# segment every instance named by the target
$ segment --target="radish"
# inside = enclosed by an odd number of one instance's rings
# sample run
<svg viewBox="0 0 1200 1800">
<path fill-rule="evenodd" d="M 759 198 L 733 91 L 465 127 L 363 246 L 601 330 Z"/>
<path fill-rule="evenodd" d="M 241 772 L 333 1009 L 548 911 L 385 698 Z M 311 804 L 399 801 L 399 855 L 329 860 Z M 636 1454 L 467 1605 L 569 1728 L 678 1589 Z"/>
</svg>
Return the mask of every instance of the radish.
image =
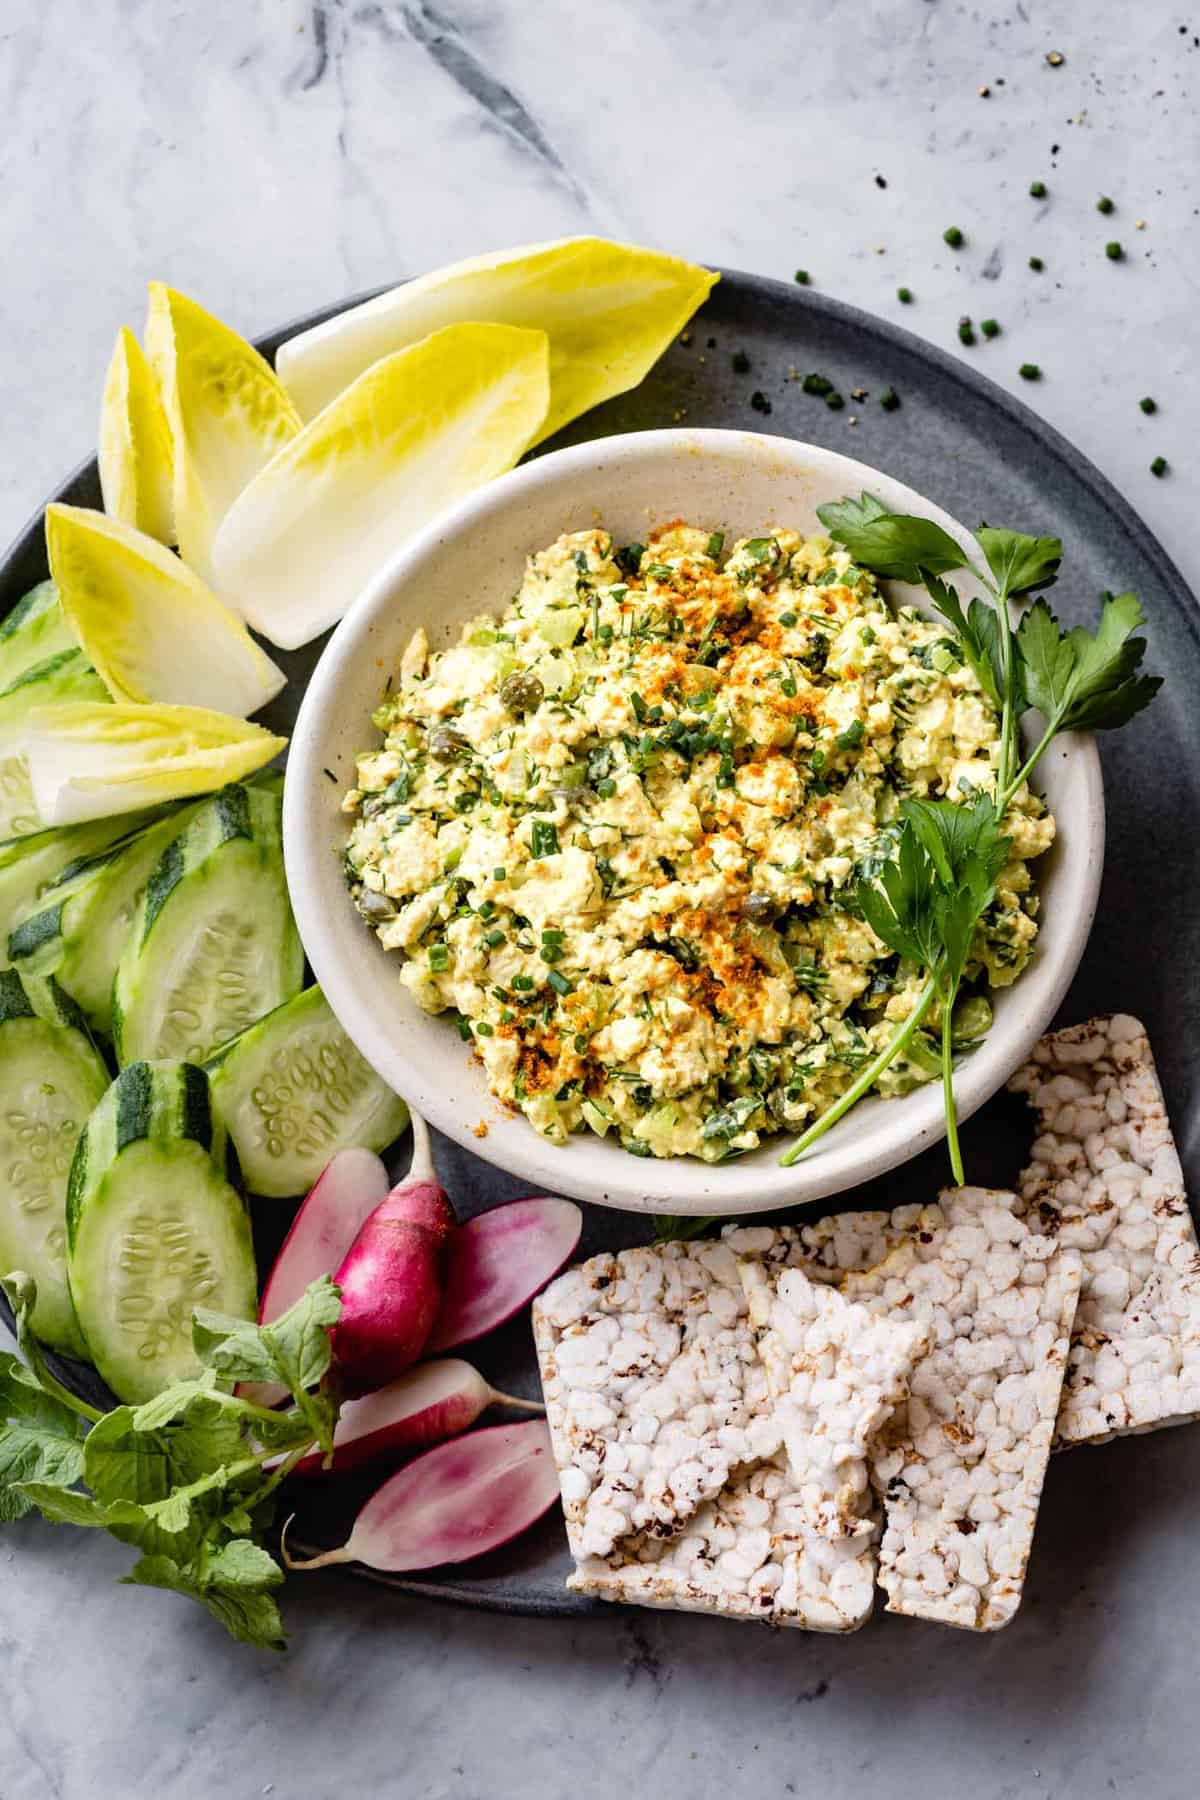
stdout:
<svg viewBox="0 0 1200 1800">
<path fill-rule="evenodd" d="M 577 1247 L 582 1228 L 581 1208 L 566 1200 L 544 1197 L 519 1200 L 498 1206 L 466 1222 L 455 1235 L 444 1297 L 426 1350 L 441 1351 L 473 1341 L 511 1318 L 562 1268 Z"/>
<path fill-rule="evenodd" d="M 539 1413 L 545 1411 L 540 1402 L 526 1400 L 495 1391 L 471 1365 L 459 1359 L 441 1359 L 422 1364 L 378 1392 L 344 1403 L 335 1432 L 332 1473 L 347 1473 L 381 1456 L 421 1450 L 466 1431 L 489 1406 L 504 1406 Z M 325 1473 L 323 1453 L 316 1451 L 302 1459 L 293 1472 L 304 1476 Z"/>
<path fill-rule="evenodd" d="M 401 1572 L 463 1562 L 505 1544 L 535 1522 L 560 1496 L 548 1427 L 542 1419 L 480 1430 L 430 1450 L 390 1478 L 360 1510 L 346 1545 L 297 1563 L 287 1552 L 285 1526 L 281 1552 L 286 1568 L 302 1570 L 355 1561 L 380 1571 Z"/>
<path fill-rule="evenodd" d="M 263 1287 L 257 1322 L 266 1325 L 286 1311 L 315 1279 L 334 1270 L 345 1255 L 364 1221 L 388 1193 L 390 1178 L 382 1159 L 364 1148 L 343 1149 L 332 1158 L 301 1205 Z M 263 1406 L 276 1406 L 288 1396 L 283 1385 L 246 1383 L 239 1386 L 239 1394 Z"/>
<path fill-rule="evenodd" d="M 415 1151 L 408 1173 L 364 1221 L 333 1277 L 342 1294 L 342 1313 L 330 1333 L 337 1373 L 344 1394 L 363 1394 L 385 1386 L 408 1368 L 420 1355 L 431 1332 L 441 1302 L 450 1247 L 456 1223 L 450 1201 L 436 1179 L 426 1124 L 416 1113 L 411 1115 Z"/>
</svg>

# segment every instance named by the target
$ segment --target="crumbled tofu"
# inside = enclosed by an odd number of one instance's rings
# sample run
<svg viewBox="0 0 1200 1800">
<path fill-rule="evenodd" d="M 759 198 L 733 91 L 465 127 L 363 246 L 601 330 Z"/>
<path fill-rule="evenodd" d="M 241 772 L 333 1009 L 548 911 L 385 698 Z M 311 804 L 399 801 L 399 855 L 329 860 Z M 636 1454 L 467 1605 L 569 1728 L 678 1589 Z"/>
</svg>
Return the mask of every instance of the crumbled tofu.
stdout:
<svg viewBox="0 0 1200 1800">
<path fill-rule="evenodd" d="M 667 1537 L 726 1486 L 734 1467 L 763 1460 L 779 1447 L 764 1371 L 757 1357 L 735 1256 L 725 1244 L 667 1244 L 594 1257 L 556 1280 L 533 1306 L 534 1328 L 548 1418 L 559 1468 L 569 1544 L 577 1559 L 606 1556 L 620 1539 L 637 1531 Z"/>
<path fill-rule="evenodd" d="M 948 1191 L 936 1207 L 844 1216 L 802 1230 L 780 1229 L 758 1251 L 776 1265 L 809 1254 L 815 1266 L 833 1273 L 838 1248 L 851 1259 L 838 1284 L 842 1294 L 883 1316 L 922 1321 L 933 1329 L 933 1346 L 912 1372 L 909 1400 L 899 1405 L 871 1453 L 871 1478 L 884 1500 L 885 1520 L 880 1552 L 880 1581 L 888 1595 L 888 1610 L 976 1629 L 994 1629 L 1011 1619 L 1019 1602 L 1066 1364 L 1068 1338 L 1080 1284 L 1080 1258 L 1016 1217 L 1017 1197 L 975 1189 Z M 879 1263 L 865 1267 L 865 1250 L 885 1249 Z M 741 1256 L 749 1254 L 743 1233 L 736 1235 Z"/>
<path fill-rule="evenodd" d="M 874 1550 L 870 1538 L 829 1539 L 812 1533 L 782 1453 L 750 1470 L 741 1472 L 721 1494 L 705 1504 L 671 1541 L 664 1541 L 643 1533 L 627 1539 L 610 1556 L 581 1558 L 568 1587 L 615 1602 L 718 1614 L 735 1619 L 759 1619 L 778 1625 L 837 1632 L 853 1631 L 871 1615 L 874 1593 Z"/>
<path fill-rule="evenodd" d="M 1031 1226 L 1082 1252 L 1083 1280 L 1055 1440 L 1056 1448 L 1106 1440 L 1117 1433 L 1140 1432 L 1200 1417 L 1200 1251 L 1150 1046 L 1140 1022 L 1118 1014 L 1048 1035 L 1009 1085 L 1029 1098 L 1040 1121 L 1030 1163 L 1019 1180 L 1019 1194 Z"/>
<path fill-rule="evenodd" d="M 930 1329 L 919 1322 L 903 1322 L 878 1316 L 860 1304 L 850 1303 L 837 1289 L 815 1283 L 801 1267 L 774 1271 L 749 1258 L 740 1265 L 757 1342 L 788 1461 L 807 1525 L 819 1535 L 830 1538 L 873 1537 L 868 1461 L 870 1443 L 906 1393 L 914 1364 L 930 1347 Z"/>
</svg>

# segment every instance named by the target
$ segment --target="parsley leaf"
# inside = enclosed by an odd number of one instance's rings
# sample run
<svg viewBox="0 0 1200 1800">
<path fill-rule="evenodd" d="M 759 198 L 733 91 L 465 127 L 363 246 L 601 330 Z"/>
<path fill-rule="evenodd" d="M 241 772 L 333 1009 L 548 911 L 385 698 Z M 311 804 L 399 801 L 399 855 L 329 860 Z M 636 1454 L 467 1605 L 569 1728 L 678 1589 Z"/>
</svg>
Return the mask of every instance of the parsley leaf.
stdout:
<svg viewBox="0 0 1200 1800">
<path fill-rule="evenodd" d="M 965 614 L 955 589 L 933 575 L 926 575 L 925 584 L 936 610 L 954 629 L 967 659 L 981 686 L 996 707 L 1001 708 L 1005 681 L 1000 642 L 1000 624 L 994 607 L 977 597 L 971 600 Z"/>
<path fill-rule="evenodd" d="M 1012 597 L 1053 585 L 1057 578 L 1063 551 L 1062 540 L 1056 537 L 1035 537 L 1011 530 L 983 525 L 975 534 L 1001 594 Z"/>
<path fill-rule="evenodd" d="M 916 516 L 892 513 L 875 497 L 864 491 L 857 502 L 849 499 L 817 507 L 818 517 L 834 539 L 848 549 L 854 561 L 885 577 L 919 584 L 926 573 L 937 575 L 963 567 L 968 559 L 959 544 L 934 521 Z"/>
<path fill-rule="evenodd" d="M 0 1413 L 5 1423 L 0 1435 L 0 1520 L 9 1522 L 28 1511 L 32 1503 L 18 1484 L 36 1482 L 69 1489 L 81 1478 L 83 1466 L 83 1426 L 79 1415 L 42 1390 L 35 1377 L 12 1355 L 0 1352 Z"/>
<path fill-rule="evenodd" d="M 1064 634 L 1045 601 L 1036 602 L 1020 625 L 1018 640 L 1024 665 L 1029 702 L 1045 715 L 1052 730 L 1115 729 L 1148 705 L 1161 685 L 1161 678 L 1138 674 L 1146 649 L 1145 641 L 1131 635 L 1144 622 L 1140 604 L 1132 592 L 1106 599 L 1095 635 L 1080 626 Z"/>
</svg>

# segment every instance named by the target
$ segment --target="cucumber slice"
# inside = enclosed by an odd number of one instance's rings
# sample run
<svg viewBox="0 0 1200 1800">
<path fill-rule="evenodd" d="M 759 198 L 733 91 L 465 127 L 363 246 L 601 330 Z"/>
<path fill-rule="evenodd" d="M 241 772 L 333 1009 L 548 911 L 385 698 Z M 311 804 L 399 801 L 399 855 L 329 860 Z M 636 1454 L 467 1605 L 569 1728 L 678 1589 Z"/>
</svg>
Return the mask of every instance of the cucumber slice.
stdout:
<svg viewBox="0 0 1200 1800">
<path fill-rule="evenodd" d="M 67 1284 L 65 1200 L 72 1158 L 80 1133 L 108 1085 L 109 1075 L 78 1010 L 53 980 L 23 979 L 12 970 L 0 972 L 0 1167 L 4 1177 L 0 1192 L 0 1263 L 5 1271 L 24 1268 L 38 1283 L 33 1325 L 38 1336 L 55 1349 L 76 1357 L 86 1354 Z"/>
<path fill-rule="evenodd" d="M 0 842 L 0 969 L 9 966 L 6 951 L 8 934 L 18 920 L 25 918 L 48 888 L 56 882 L 65 882 L 91 859 L 153 821 L 157 814 L 152 811 L 101 819 L 78 826 L 40 832 L 33 835 Z"/>
<path fill-rule="evenodd" d="M 113 1032 L 120 1063 L 168 1057 L 200 1063 L 267 1013 L 297 995 L 303 980 L 303 954 L 288 900 L 282 858 L 279 796 L 271 790 L 234 784 L 203 804 L 181 835 L 169 845 L 151 875 L 117 971 L 113 996 Z"/>
<path fill-rule="evenodd" d="M 67 1201 L 68 1263 L 71 1294 L 92 1361 L 119 1399 L 133 1404 L 149 1399 L 166 1386 L 200 1372 L 191 1337 L 191 1315 L 198 1305 L 248 1319 L 256 1313 L 256 1274 L 249 1220 L 244 1204 L 227 1179 L 227 1138 L 212 1109 L 207 1076 L 201 1068 L 181 1062 L 138 1063 L 128 1066 L 104 1095 L 81 1134 L 70 1173 Z"/>
<path fill-rule="evenodd" d="M 132 838 L 121 841 L 51 886 L 11 931 L 7 945 L 10 962 L 24 972 L 54 975 L 83 1011 L 93 1029 L 107 1035 L 111 1032 L 113 983 L 117 965 L 126 946 L 146 884 L 165 851 L 199 809 L 194 805 L 177 809 Z"/>
<path fill-rule="evenodd" d="M 76 642 L 64 614 L 55 584 L 48 579 L 25 594 L 0 622 L 0 692 L 9 687 L 24 673 L 38 663 L 76 646 Z"/>
<path fill-rule="evenodd" d="M 377 1076 L 340 1027 L 320 989 L 314 986 L 266 1017 L 220 1051 L 209 1065 L 213 1102 L 233 1138 L 245 1184 L 252 1192 L 272 1198 L 306 1194 L 336 1152 L 355 1146 L 382 1152 L 408 1126 L 408 1107 Z"/>
<path fill-rule="evenodd" d="M 79 648 L 62 650 L 26 669 L 0 693 L 0 837 L 11 838 L 38 832 L 43 824 L 33 797 L 22 727 L 32 708 L 76 701 L 108 701 L 108 691 Z"/>
</svg>

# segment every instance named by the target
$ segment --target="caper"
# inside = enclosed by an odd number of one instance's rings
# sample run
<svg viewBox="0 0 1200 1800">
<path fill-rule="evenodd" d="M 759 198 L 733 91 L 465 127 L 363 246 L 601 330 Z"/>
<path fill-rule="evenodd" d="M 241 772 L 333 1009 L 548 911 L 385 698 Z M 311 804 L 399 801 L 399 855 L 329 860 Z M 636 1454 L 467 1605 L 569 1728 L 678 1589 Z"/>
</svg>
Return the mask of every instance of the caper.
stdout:
<svg viewBox="0 0 1200 1800">
<path fill-rule="evenodd" d="M 528 672 L 517 671 L 506 677 L 500 688 L 500 698 L 504 706 L 513 713 L 520 714 L 536 710 L 544 698 L 544 687 L 538 677 Z"/>
<path fill-rule="evenodd" d="M 438 761 L 447 762 L 458 760 L 469 748 L 468 741 L 461 733 L 450 727 L 438 725 L 429 734 L 427 747 L 430 755 Z"/>
<path fill-rule="evenodd" d="M 373 923 L 381 923 L 396 916 L 397 908 L 395 904 L 387 895 L 364 887 L 358 898 L 358 909 L 364 918 Z"/>
<path fill-rule="evenodd" d="M 746 919 L 757 925 L 770 925 L 778 913 L 778 904 L 773 896 L 763 890 L 752 890 L 747 896 L 743 906 L 743 913 Z"/>
</svg>

